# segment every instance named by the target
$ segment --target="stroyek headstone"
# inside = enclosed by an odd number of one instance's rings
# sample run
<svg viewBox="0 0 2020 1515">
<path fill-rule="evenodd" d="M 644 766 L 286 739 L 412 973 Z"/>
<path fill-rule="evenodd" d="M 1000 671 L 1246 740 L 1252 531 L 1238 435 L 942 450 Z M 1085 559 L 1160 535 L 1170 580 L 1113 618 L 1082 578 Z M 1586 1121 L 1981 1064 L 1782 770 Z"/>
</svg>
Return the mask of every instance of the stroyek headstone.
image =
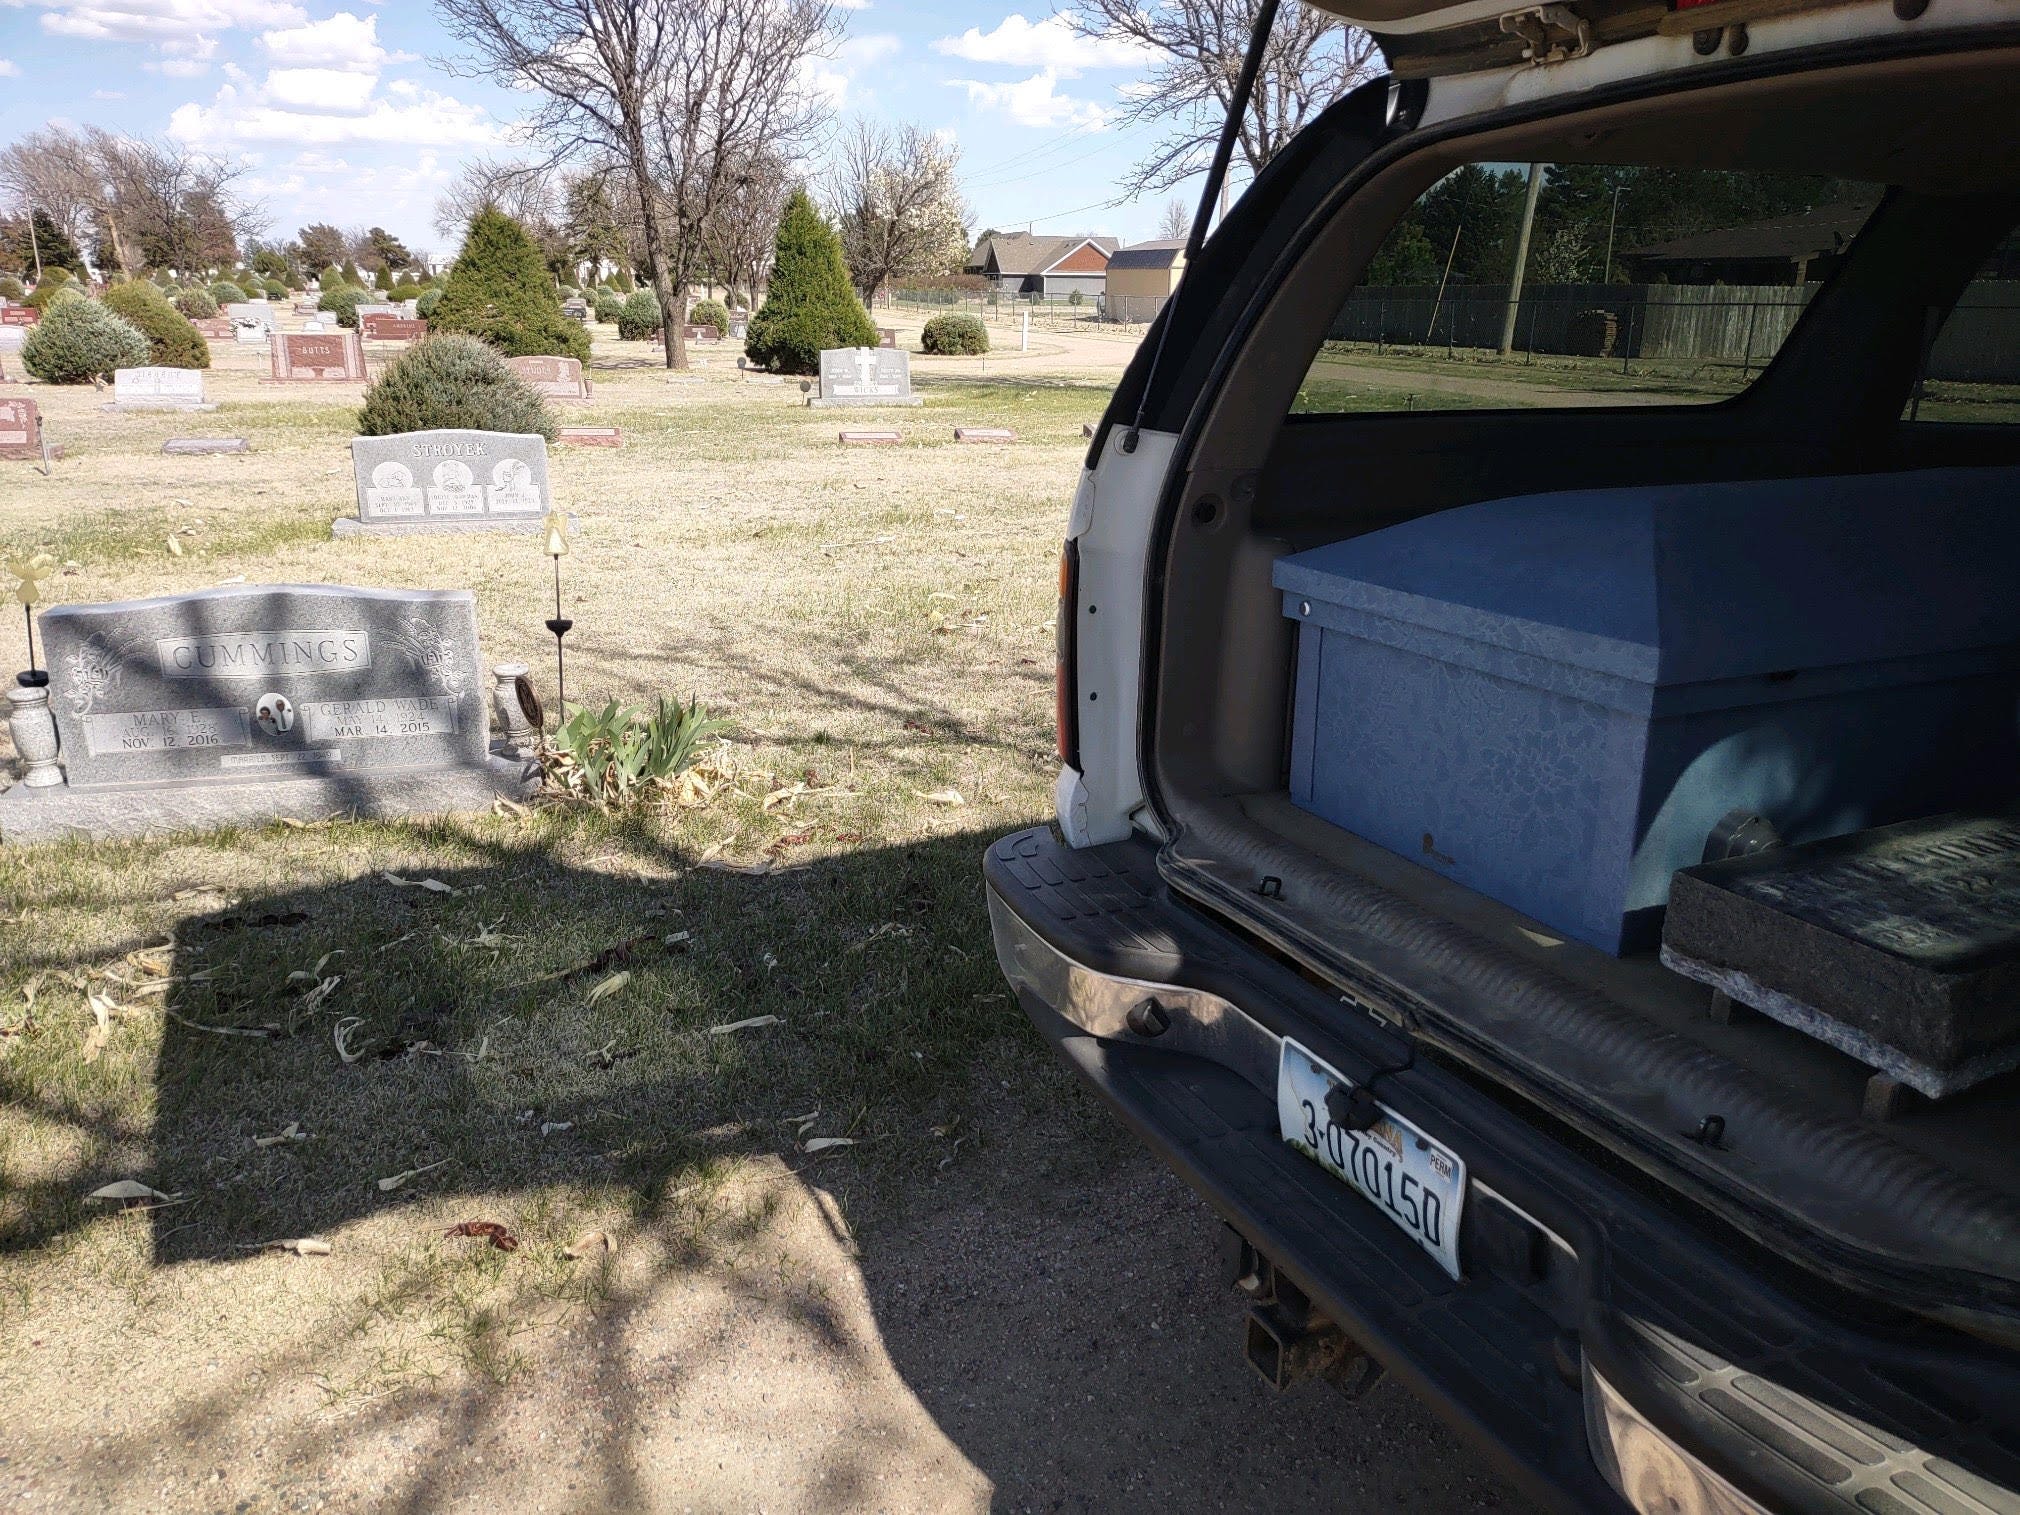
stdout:
<svg viewBox="0 0 2020 1515">
<path fill-rule="evenodd" d="M 352 447 L 358 515 L 332 524 L 337 536 L 539 529 L 553 507 L 544 439 L 538 435 L 447 429 L 352 439 Z"/>
<path fill-rule="evenodd" d="M 347 330 L 325 333 L 274 333 L 270 348 L 273 382 L 335 381 L 362 382 L 366 376 L 362 347 L 356 332 Z"/>
<path fill-rule="evenodd" d="M 507 367 L 547 399 L 586 400 L 591 397 L 592 383 L 585 378 L 580 360 L 557 356 L 521 356 L 507 359 Z"/>
<path fill-rule="evenodd" d="M 39 617 L 50 676 L 48 713 L 59 739 L 64 782 L 44 789 L 20 784 L 0 795 L 0 839 L 20 843 L 74 836 L 116 836 L 345 811 L 381 816 L 487 808 L 498 794 L 523 795 L 528 781 L 523 760 L 494 760 L 488 753 L 487 684 L 479 661 L 474 598 L 470 592 L 360 589 L 335 586 L 234 586 L 148 600 L 53 607 Z"/>
<path fill-rule="evenodd" d="M 114 371 L 114 400 L 109 408 L 124 411 L 155 410 L 200 411 L 215 410 L 217 406 L 205 403 L 202 371 L 194 369 L 154 366 L 118 369 Z"/>
<path fill-rule="evenodd" d="M 886 348 L 855 348 L 821 351 L 820 358 L 820 391 L 809 403 L 817 407 L 852 406 L 917 406 L 923 401 L 912 392 L 908 352 Z"/>
</svg>

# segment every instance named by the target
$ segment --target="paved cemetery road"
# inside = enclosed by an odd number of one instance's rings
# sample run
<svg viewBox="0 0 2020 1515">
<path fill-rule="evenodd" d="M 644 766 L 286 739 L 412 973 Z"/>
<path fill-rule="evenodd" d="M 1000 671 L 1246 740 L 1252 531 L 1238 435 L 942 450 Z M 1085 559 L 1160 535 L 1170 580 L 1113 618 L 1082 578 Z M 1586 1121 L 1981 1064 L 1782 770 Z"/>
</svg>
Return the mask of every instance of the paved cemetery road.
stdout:
<svg viewBox="0 0 2020 1515">
<path fill-rule="evenodd" d="M 1528 1508 L 1417 1401 L 1388 1381 L 1355 1406 L 1315 1383 L 1276 1397 L 1238 1360 L 1239 1305 L 1214 1279 L 1216 1222 L 1178 1182 L 1143 1155 L 1130 1152 L 1099 1179 L 1003 1180 L 1020 1163 L 1035 1177 L 1053 1164 L 1041 1142 L 1020 1136 L 984 1148 L 907 1199 L 904 1219 L 851 1234 L 818 1161 L 797 1174 L 767 1163 L 724 1202 L 742 1220 L 733 1252 L 626 1282 L 600 1311 L 524 1339 L 532 1366 L 506 1387 L 421 1387 L 334 1406 L 293 1374 L 249 1372 L 224 1343 L 182 1386 L 175 1416 L 135 1415 L 131 1356 L 110 1382 L 64 1372 L 59 1402 L 91 1407 L 72 1434 L 50 1438 L 48 1400 L 30 1424 L 0 1408 L 0 1509 L 604 1511 L 878 1511 L 1441 1512 Z M 312 1262 L 276 1256 L 245 1288 L 282 1288 Z"/>
</svg>

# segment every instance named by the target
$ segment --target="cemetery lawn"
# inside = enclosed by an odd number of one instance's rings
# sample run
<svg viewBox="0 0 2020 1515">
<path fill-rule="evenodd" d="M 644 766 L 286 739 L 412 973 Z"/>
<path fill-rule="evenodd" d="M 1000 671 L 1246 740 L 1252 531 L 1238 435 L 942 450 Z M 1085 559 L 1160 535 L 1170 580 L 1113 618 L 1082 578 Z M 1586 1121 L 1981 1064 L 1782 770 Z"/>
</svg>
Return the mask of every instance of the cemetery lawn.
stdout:
<svg viewBox="0 0 2020 1515">
<path fill-rule="evenodd" d="M 1120 1503 L 1325 1508 L 1465 1507 L 1511 1500 L 1402 1390 L 1381 1388 L 1345 1430 L 1329 1395 L 1272 1401 L 1234 1352 L 1238 1306 L 1214 1284 L 1214 1221 L 1075 1084 L 1010 1001 L 994 963 L 978 865 L 989 840 L 1049 815 L 1055 556 L 1084 441 L 1131 349 L 1111 340 L 1044 341 L 1032 355 L 913 362 L 922 409 L 808 411 L 795 386 L 739 385 L 730 355 L 678 383 L 599 328 L 592 403 L 560 408 L 561 423 L 622 427 L 622 450 L 552 449 L 554 495 L 584 523 L 563 571 L 570 702 L 696 697 L 730 724 L 693 793 L 617 816 L 568 802 L 412 823 L 324 822 L 0 854 L 0 1507 L 206 1509 L 976 1509 L 1056 1503 L 1097 1483 Z M 95 393 L 31 386 L 65 460 L 0 464 L 0 549 L 57 553 L 56 601 L 121 600 L 243 581 L 473 589 L 484 660 L 527 662 L 553 705 L 552 573 L 533 536 L 330 538 L 330 521 L 354 508 L 348 446 L 359 387 L 263 386 L 264 356 L 216 343 L 207 414 L 109 414 Z M 167 436 L 247 436 L 248 456 L 161 457 Z M 955 424 L 1015 428 L 1014 446 L 955 445 Z M 900 447 L 840 448 L 839 429 L 899 428 Z M 156 1194 L 124 1205 L 90 1196 L 123 1180 Z M 0 646 L 22 667 L 21 621 L 0 617 Z"/>
</svg>

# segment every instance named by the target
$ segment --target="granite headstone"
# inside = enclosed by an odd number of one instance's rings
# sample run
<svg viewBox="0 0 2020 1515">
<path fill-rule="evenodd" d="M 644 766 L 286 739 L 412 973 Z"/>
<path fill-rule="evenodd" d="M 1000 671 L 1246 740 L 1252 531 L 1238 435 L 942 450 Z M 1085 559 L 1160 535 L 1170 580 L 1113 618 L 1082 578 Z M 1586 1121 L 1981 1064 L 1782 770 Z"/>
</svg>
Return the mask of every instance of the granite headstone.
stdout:
<svg viewBox="0 0 2020 1515">
<path fill-rule="evenodd" d="M 572 358 L 555 356 L 521 356 L 507 359 L 507 367 L 547 399 L 588 400 L 591 394 L 591 383 L 585 378 L 580 360 Z"/>
<path fill-rule="evenodd" d="M 45 789 L 19 785 L 0 795 L 0 837 L 16 842 L 130 834 L 339 811 L 393 815 L 488 807 L 498 794 L 523 794 L 528 779 L 523 762 L 493 760 L 487 753 L 487 692 L 478 654 L 474 597 L 467 591 L 409 591 L 320 586 L 234 586 L 148 600 L 53 607 L 40 617 L 51 680 L 49 709 L 59 739 L 65 783 Z"/>
<path fill-rule="evenodd" d="M 275 333 L 271 344 L 272 378 L 273 382 L 326 381 L 362 382 L 366 377 L 362 347 L 355 331 L 342 330 L 331 333 Z"/>
<path fill-rule="evenodd" d="M 226 302 L 222 313 L 238 327 L 255 326 L 268 333 L 277 329 L 277 314 L 275 308 L 267 301 L 246 301 L 242 302 Z"/>
<path fill-rule="evenodd" d="M 206 404 L 201 370 L 158 366 L 145 366 L 114 370 L 114 408 L 121 411 L 152 410 L 198 411 L 216 409 L 214 405 Z"/>
<path fill-rule="evenodd" d="M 354 438 L 352 445 L 358 516 L 335 521 L 332 532 L 340 536 L 488 530 L 537 531 L 553 508 L 544 438 L 538 435 L 458 430 L 432 430 L 388 436 Z"/>
<path fill-rule="evenodd" d="M 820 358 L 820 391 L 809 403 L 818 407 L 851 406 L 916 406 L 923 401 L 912 392 L 908 353 L 898 349 L 851 348 L 821 351 Z"/>
</svg>

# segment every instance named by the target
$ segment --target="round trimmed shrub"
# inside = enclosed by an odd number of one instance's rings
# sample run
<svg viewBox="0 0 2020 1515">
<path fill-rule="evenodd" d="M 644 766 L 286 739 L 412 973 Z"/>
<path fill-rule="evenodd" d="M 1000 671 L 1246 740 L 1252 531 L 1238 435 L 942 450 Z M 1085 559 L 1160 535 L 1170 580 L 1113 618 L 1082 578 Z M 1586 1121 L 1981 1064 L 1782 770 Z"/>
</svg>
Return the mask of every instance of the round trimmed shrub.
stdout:
<svg viewBox="0 0 2020 1515">
<path fill-rule="evenodd" d="M 206 290 L 197 287 L 179 291 L 170 297 L 173 305 L 183 316 L 191 320 L 214 318 L 219 314 L 219 307 Z"/>
<path fill-rule="evenodd" d="M 24 291 L 23 286 L 19 280 L 11 276 L 0 276 L 0 297 L 12 301 L 17 301 L 22 298 Z"/>
<path fill-rule="evenodd" d="M 318 277 L 319 287 L 323 292 L 343 285 L 347 282 L 341 269 L 333 264 L 323 269 Z"/>
<path fill-rule="evenodd" d="M 990 347 L 986 326 L 979 317 L 963 313 L 938 315 L 926 322 L 922 332 L 922 348 L 925 353 L 937 355 L 976 355 L 988 352 Z"/>
<path fill-rule="evenodd" d="M 239 285 L 227 280 L 220 280 L 209 286 L 209 292 L 220 307 L 228 303 L 246 301 L 248 297 L 246 293 Z"/>
<path fill-rule="evenodd" d="M 621 295 L 628 295 L 634 292 L 638 287 L 629 268 L 620 266 L 613 276 L 611 282 L 613 289 Z"/>
<path fill-rule="evenodd" d="M 423 290 L 416 298 L 416 314 L 423 319 L 431 318 L 443 298 L 442 289 L 430 287 Z"/>
<path fill-rule="evenodd" d="M 776 372 L 811 375 L 818 372 L 821 350 L 849 347 L 875 347 L 879 336 L 850 281 L 838 236 L 803 190 L 795 190 L 788 200 L 776 234 L 774 267 L 764 304 L 750 323 L 746 349 L 752 360 Z"/>
<path fill-rule="evenodd" d="M 39 310 L 45 310 L 62 293 L 79 294 L 66 271 L 60 268 L 46 268 L 32 291 L 26 295 L 23 303 Z"/>
<path fill-rule="evenodd" d="M 461 332 L 480 338 L 507 356 L 558 355 L 585 361 L 590 357 L 589 335 L 580 324 L 562 313 L 557 287 L 535 243 L 519 223 L 493 207 L 474 215 L 431 321 L 433 329 L 444 332 Z"/>
<path fill-rule="evenodd" d="M 285 300 L 289 294 L 288 286 L 279 279 L 269 278 L 263 282 L 262 289 L 269 300 L 280 301 Z"/>
<path fill-rule="evenodd" d="M 129 322 L 101 304 L 83 298 L 75 296 L 52 304 L 26 337 L 21 352 L 22 365 L 29 374 L 51 384 L 84 384 L 109 376 L 117 368 L 146 365 L 150 354 L 147 338 Z"/>
<path fill-rule="evenodd" d="M 649 339 L 662 328 L 662 312 L 656 296 L 649 288 L 635 291 L 624 299 L 619 307 L 616 319 L 620 340 L 642 340 Z"/>
<path fill-rule="evenodd" d="M 357 308 L 360 304 L 374 301 L 376 297 L 372 292 L 354 286 L 340 285 L 323 291 L 318 300 L 318 309 L 334 315 L 341 327 L 355 329 L 358 324 Z"/>
<path fill-rule="evenodd" d="M 210 367 L 209 345 L 202 335 L 151 283 L 132 281 L 111 287 L 102 299 L 103 306 L 132 324 L 146 338 L 149 349 L 148 363 L 158 366 L 200 370 Z"/>
<path fill-rule="evenodd" d="M 730 312 L 721 302 L 711 299 L 705 299 L 693 302 L 689 314 L 689 324 L 713 326 L 719 338 L 727 337 L 730 329 Z"/>
<path fill-rule="evenodd" d="M 542 396 L 511 371 L 496 350 L 477 338 L 460 334 L 432 335 L 413 344 L 392 363 L 368 389 L 358 422 L 360 435 L 377 436 L 439 428 L 464 428 L 524 434 L 534 432 L 553 442 L 556 426 Z"/>
<path fill-rule="evenodd" d="M 625 301 L 612 290 L 600 289 L 595 292 L 592 303 L 594 316 L 598 322 L 606 324 L 617 324 Z"/>
</svg>

